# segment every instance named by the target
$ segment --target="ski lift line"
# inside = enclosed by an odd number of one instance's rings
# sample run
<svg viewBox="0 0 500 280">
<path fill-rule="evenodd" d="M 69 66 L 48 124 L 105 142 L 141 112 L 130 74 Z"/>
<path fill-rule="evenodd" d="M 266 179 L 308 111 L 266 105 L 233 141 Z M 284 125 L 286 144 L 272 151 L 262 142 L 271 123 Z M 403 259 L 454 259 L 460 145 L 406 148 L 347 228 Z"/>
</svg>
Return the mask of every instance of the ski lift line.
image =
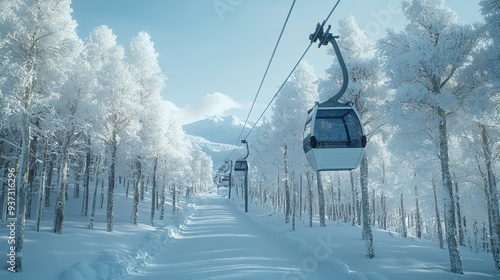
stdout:
<svg viewBox="0 0 500 280">
<path fill-rule="evenodd" d="M 293 68 L 285 79 L 284 81 L 279 88 L 262 113 L 252 127 L 245 137 L 244 139 L 247 139 L 255 127 L 259 122 L 271 105 L 274 100 L 280 92 L 281 90 L 288 81 L 288 80 L 291 76 L 309 50 L 311 46 L 314 42 L 312 39 L 310 43 L 308 46 Z M 321 25 L 321 29 L 323 29 L 326 23 L 329 19 L 340 2 L 340 0 L 337 0 L 336 4 L 334 6 Z"/>
<path fill-rule="evenodd" d="M 272 103 L 293 73 L 307 53 L 314 42 L 312 39 L 310 43 L 304 52 L 286 78 L 277 91 L 264 110 L 245 137 L 246 140 L 255 127 L 259 122 L 271 105 Z M 337 7 L 341 0 L 337 0 L 337 1 L 321 25 L 321 29 L 323 29 L 329 19 Z M 251 109 L 248 115 L 247 118 L 238 138 L 238 142 L 240 140 L 250 115 L 252 109 Z M 235 146 L 232 150 L 228 158 L 232 156 L 235 150 L 242 144 L 237 142 Z M 257 96 L 253 103 L 251 108 L 254 106 Z M 292 4 L 292 10 L 295 0 Z M 289 13 L 291 13 L 291 9 Z M 286 20 L 285 23 L 286 26 Z M 287 19 L 288 21 L 288 16 Z M 319 47 L 322 45 L 318 46 Z M 273 54 L 274 56 L 274 51 Z M 267 69 L 266 72 L 267 74 Z M 260 91 L 260 86 L 259 89 Z"/>
<path fill-rule="evenodd" d="M 267 76 L 268 71 L 273 60 L 278 47 L 287 24 L 293 9 L 296 2 L 296 0 L 293 0 L 293 1 L 290 8 L 282 28 L 279 35 L 278 39 L 273 50 L 272 54 L 268 63 L 265 71 L 260 83 L 254 99 L 252 103 L 251 107 L 246 118 L 243 126 L 239 136 L 238 137 L 237 144 L 239 143 L 243 134 L 245 128 L 248 122 L 250 116 L 260 92 L 264 82 Z M 230 155 L 231 156 L 236 148 L 237 147 L 234 147 Z"/>
<path fill-rule="evenodd" d="M 297 67 L 305 56 L 313 43 L 311 42 L 306 49 L 286 78 L 270 101 L 267 105 L 266 107 L 255 123 L 247 134 L 244 139 L 247 139 L 248 137 L 251 133 L 260 120 L 271 105 L 274 100 L 280 92 Z"/>
<path fill-rule="evenodd" d="M 330 12 L 323 22 L 322 25 L 322 27 L 324 27 L 326 23 L 329 19 L 340 2 L 340 0 L 338 0 L 335 5 Z"/>
<path fill-rule="evenodd" d="M 254 99 L 244 124 L 243 128 L 245 127 L 249 119 L 251 113 L 255 104 L 262 87 L 263 84 L 267 76 L 268 71 L 275 55 L 277 49 L 280 42 L 286 26 L 288 22 L 290 16 L 295 4 L 296 0 L 294 0 L 292 3 L 291 7 L 286 18 L 283 26 L 281 30 L 280 34 L 276 43 L 270 59 L 267 65 L 265 72 L 261 81 Z M 242 128 L 242 131 L 239 137 L 241 138 L 241 137 L 243 130 Z"/>
</svg>

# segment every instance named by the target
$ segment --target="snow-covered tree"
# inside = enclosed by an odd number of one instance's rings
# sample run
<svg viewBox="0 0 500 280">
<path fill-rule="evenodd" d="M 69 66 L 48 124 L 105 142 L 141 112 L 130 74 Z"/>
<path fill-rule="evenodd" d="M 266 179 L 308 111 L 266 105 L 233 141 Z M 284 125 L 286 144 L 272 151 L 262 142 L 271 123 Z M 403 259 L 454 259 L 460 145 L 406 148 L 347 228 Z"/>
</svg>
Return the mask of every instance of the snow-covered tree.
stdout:
<svg viewBox="0 0 500 280">
<path fill-rule="evenodd" d="M 117 174 L 116 176 L 117 153 L 120 146 L 124 146 L 126 142 L 135 138 L 140 128 L 140 123 L 137 118 L 142 110 L 140 102 L 140 96 L 138 92 L 138 86 L 129 63 L 125 60 L 125 51 L 123 47 L 116 44 L 116 38 L 111 29 L 105 26 L 100 26 L 94 30 L 87 41 L 87 46 L 90 50 L 89 54 L 89 58 L 98 69 L 97 74 L 98 89 L 96 94 L 99 111 L 99 118 L 101 121 L 98 125 L 99 136 L 104 142 L 109 153 L 109 170 L 107 208 L 107 230 L 111 232 L 113 228 L 114 190 Z"/>
<path fill-rule="evenodd" d="M 48 119 L 55 128 L 53 132 L 53 137 L 57 144 L 60 157 L 59 169 L 58 189 L 58 193 L 55 212 L 53 232 L 61 235 L 64 218 L 64 213 L 67 185 L 67 173 L 69 161 L 69 154 L 71 146 L 86 133 L 91 124 L 88 117 L 90 112 L 94 111 L 92 79 L 90 76 L 91 70 L 82 52 L 83 43 L 78 51 L 82 54 L 75 59 L 74 64 L 68 67 L 67 80 L 63 86 L 61 95 L 53 104 L 54 111 Z"/>
<path fill-rule="evenodd" d="M 9 105 L 13 116 L 11 123 L 17 125 L 20 135 L 20 141 L 16 144 L 20 146 L 17 187 L 19 192 L 18 203 L 18 220 L 16 228 L 16 271 L 22 271 L 22 256 L 21 251 L 23 247 L 26 206 L 28 183 L 29 162 L 34 155 L 30 154 L 30 144 L 33 134 L 33 124 L 44 109 L 50 99 L 57 98 L 56 93 L 66 77 L 63 74 L 66 69 L 65 65 L 72 60 L 74 48 L 78 41 L 75 30 L 77 24 L 71 17 L 70 0 L 56 1 L 43 1 L 31 0 L 29 1 L 3 1 L 2 6 L 6 8 L 0 17 L 0 42 L 4 44 L 0 50 L 0 54 L 3 62 L 8 62 L 2 69 L 0 76 L 6 78 L 3 87 L 4 100 Z"/>
<path fill-rule="evenodd" d="M 161 150 L 166 149 L 164 144 L 165 123 L 161 123 L 166 119 L 161 115 L 168 113 L 160 107 L 161 100 L 160 93 L 164 86 L 165 78 L 162 74 L 158 62 L 158 55 L 154 49 L 154 45 L 149 35 L 145 32 L 141 32 L 131 40 L 129 47 L 129 55 L 127 59 L 133 76 L 137 82 L 139 101 L 141 105 L 144 109 L 138 117 L 141 127 L 138 133 L 140 144 L 134 149 L 136 153 L 134 156 L 136 161 L 143 161 L 135 163 L 136 167 L 145 167 L 148 160 L 153 167 L 153 196 L 155 195 L 156 187 L 156 168 L 159 155 Z M 138 197 L 134 195 L 133 218 L 136 225 L 136 221 L 139 201 L 134 200 Z M 153 223 L 154 212 L 154 208 L 152 205 L 151 223 Z M 136 170 L 137 174 L 142 173 L 142 170 Z M 134 191 L 141 191 L 135 187 Z M 156 203 L 153 198 L 152 204 Z"/>
<path fill-rule="evenodd" d="M 476 128 L 472 129 L 478 137 L 474 137 L 474 142 L 476 142 L 476 155 L 478 167 L 483 180 L 488 209 L 488 219 L 492 250 L 493 257 L 496 269 L 500 270 L 500 214 L 499 209 L 497 183 L 495 173 L 495 164 L 500 156 L 499 136 L 500 132 L 500 41 L 500 2 L 491 0 L 480 0 L 481 12 L 485 21 L 485 47 L 478 52 L 472 65 L 469 67 L 470 71 L 464 74 L 464 79 L 469 80 L 473 77 L 471 89 L 476 81 L 475 96 L 471 100 L 472 106 L 469 106 L 468 116 L 472 119 Z M 482 159 L 481 164 L 478 159 Z"/>
<path fill-rule="evenodd" d="M 471 52 L 478 42 L 478 33 L 474 26 L 460 24 L 455 13 L 445 5 L 443 0 L 404 1 L 402 5 L 405 16 L 409 21 L 404 30 L 397 32 L 389 29 L 387 37 L 381 40 L 379 46 L 384 57 L 391 86 L 397 89 L 397 96 L 398 102 L 402 103 L 404 110 L 419 113 L 414 115 L 427 116 L 427 120 L 419 119 L 420 123 L 430 122 L 430 134 L 435 136 L 438 157 L 440 162 L 443 188 L 445 195 L 445 213 L 446 235 L 450 259 L 451 272 L 463 274 L 463 270 L 456 235 L 454 196 L 450 167 L 448 141 L 448 123 L 449 115 L 459 110 L 460 98 L 467 92 L 462 92 L 456 81 L 457 76 L 460 71 L 470 60 Z"/>
<path fill-rule="evenodd" d="M 286 146 L 288 169 L 285 175 L 285 221 L 288 222 L 291 211 L 291 202 L 289 184 L 288 171 L 295 172 L 299 174 L 305 171 L 308 165 L 302 149 L 302 142 L 303 126 L 307 117 L 307 112 L 314 104 L 317 99 L 317 91 L 316 78 L 313 68 L 303 61 L 297 68 L 290 79 L 285 85 L 276 99 L 273 108 L 273 116 L 271 121 L 273 128 L 273 138 L 275 142 L 274 146 L 282 150 L 275 154 L 276 158 L 283 159 L 284 147 Z M 323 209 L 322 224 L 324 226 L 324 207 L 319 209 Z"/>
</svg>

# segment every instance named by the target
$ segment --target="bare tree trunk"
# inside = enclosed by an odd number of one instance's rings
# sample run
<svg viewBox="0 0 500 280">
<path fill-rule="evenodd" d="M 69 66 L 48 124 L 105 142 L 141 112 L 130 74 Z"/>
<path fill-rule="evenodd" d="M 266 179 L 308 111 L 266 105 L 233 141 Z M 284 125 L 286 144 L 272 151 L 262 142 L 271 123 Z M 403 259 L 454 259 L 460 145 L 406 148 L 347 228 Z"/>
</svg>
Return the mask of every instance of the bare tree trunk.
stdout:
<svg viewBox="0 0 500 280">
<path fill-rule="evenodd" d="M 443 232 L 441 224 L 440 216 L 439 211 L 437 196 L 436 192 L 436 188 L 434 180 L 434 177 L 432 181 L 432 182 L 435 206 L 436 220 L 437 228 L 437 232 L 439 244 L 440 249 L 444 249 Z"/>
<path fill-rule="evenodd" d="M 349 171 L 350 176 L 351 188 L 352 204 L 351 211 L 352 225 L 353 227 L 356 223 L 356 208 L 357 202 L 356 193 L 355 189 L 353 172 L 351 171 Z"/>
<path fill-rule="evenodd" d="M 473 227 L 474 245 L 474 252 L 477 253 L 479 252 L 480 245 L 479 244 L 479 230 L 477 220 L 474 220 Z"/>
<path fill-rule="evenodd" d="M 280 203 L 280 177 L 279 170 L 278 168 L 277 175 L 277 190 L 276 205 L 279 212 L 281 210 Z"/>
<path fill-rule="evenodd" d="M 47 189 L 45 193 L 45 207 L 50 207 L 51 201 L 51 193 L 52 187 L 53 173 L 54 167 L 57 157 L 57 156 L 55 153 L 51 155 L 51 158 L 49 162 L 47 177 L 47 184 L 46 182 Z"/>
<path fill-rule="evenodd" d="M 492 250 L 496 270 L 500 270 L 500 217 L 497 188 L 496 181 L 493 170 L 493 154 L 491 150 L 490 138 L 487 130 L 485 125 L 479 124 L 481 132 L 483 155 L 485 161 L 486 171 L 485 182 L 488 183 L 484 186 L 487 188 L 489 196 L 489 211 L 491 218 L 491 225 L 490 230 Z"/>
<path fill-rule="evenodd" d="M 440 119 L 439 126 L 439 157 L 441 165 L 441 169 L 442 181 L 444 189 L 445 213 L 446 237 L 449 253 L 451 273 L 463 274 L 463 268 L 457 241 L 456 234 L 455 213 L 453 189 L 450 173 L 448 146 L 446 113 L 442 108 L 438 107 L 438 115 Z"/>
<path fill-rule="evenodd" d="M 62 234 L 62 230 L 64 219 L 65 202 L 66 198 L 67 184 L 68 160 L 69 139 L 72 132 L 68 132 L 67 136 L 65 138 L 61 148 L 61 160 L 59 172 L 59 183 L 57 200 L 55 208 L 54 220 L 53 233 Z"/>
<path fill-rule="evenodd" d="M 136 161 L 136 165 L 137 179 L 136 183 L 134 187 L 133 207 L 132 212 L 132 221 L 133 225 L 138 225 L 138 212 L 140 199 L 142 176 L 142 166 L 139 157 Z"/>
<path fill-rule="evenodd" d="M 341 193 L 340 186 L 337 189 L 337 201 L 338 199 L 337 208 L 338 218 L 337 223 L 339 224 L 341 220 L 345 222 L 344 218 L 342 214 L 342 204 L 343 206 L 341 199 L 342 198 Z M 339 179 L 340 181 L 340 176 Z M 338 184 L 340 185 L 340 183 Z"/>
<path fill-rule="evenodd" d="M 145 184 L 141 184 L 143 183 L 141 182 L 140 194 L 140 200 L 143 201 L 144 201 L 145 192 L 147 187 L 147 180 Z M 141 178 L 141 181 L 142 181 L 145 179 L 143 178 Z"/>
<path fill-rule="evenodd" d="M 322 182 L 321 173 L 321 171 L 317 171 L 317 176 L 318 196 L 319 216 L 320 227 L 326 227 L 325 216 L 325 205 L 324 190 Z"/>
<path fill-rule="evenodd" d="M 38 135 L 33 135 L 32 139 L 30 142 L 30 152 L 28 176 L 27 200 L 26 211 L 26 218 L 29 219 L 31 218 L 32 204 L 34 189 L 34 185 L 36 169 L 37 161 L 38 139 Z M 38 129 L 40 125 L 40 120 L 41 119 L 37 118 L 35 125 Z"/>
<path fill-rule="evenodd" d="M 164 218 L 165 210 L 166 188 L 165 178 L 164 177 L 163 184 L 161 194 L 161 207 L 160 220 L 163 220 Z"/>
<path fill-rule="evenodd" d="M 296 199 L 297 195 L 295 185 L 296 184 L 292 183 L 292 190 L 293 194 L 292 201 L 292 230 L 295 231 L 296 215 Z"/>
<path fill-rule="evenodd" d="M 94 174 L 95 185 L 92 202 L 91 211 L 88 228 L 93 229 L 95 215 L 97 200 L 97 195 L 99 184 L 99 180 L 98 180 L 100 172 L 100 167 L 101 155 L 99 155 L 95 168 Z"/>
<path fill-rule="evenodd" d="M 459 195 L 458 184 L 456 180 L 455 178 L 455 194 L 456 210 L 458 229 L 458 234 L 459 240 L 458 238 L 459 243 L 461 246 L 465 246 L 465 237 L 464 230 L 462 224 L 462 220 L 461 209 L 459 201 Z"/>
<path fill-rule="evenodd" d="M 90 179 L 91 163 L 91 141 L 90 136 L 87 135 L 87 148 L 86 159 L 85 163 L 84 184 L 83 183 L 84 192 L 82 204 L 82 210 L 81 214 L 84 216 L 88 216 L 89 196 Z"/>
<path fill-rule="evenodd" d="M 381 199 L 382 217 L 381 221 L 382 220 L 381 224 L 383 229 L 386 230 L 387 230 L 387 208 L 386 199 L 384 194 L 383 191 L 381 195 Z"/>
<path fill-rule="evenodd" d="M 422 228 L 421 221 L 421 217 L 419 205 L 419 197 L 417 187 L 417 185 L 415 185 L 415 190 L 416 214 L 416 234 L 417 238 L 421 238 L 422 237 L 422 233 L 421 226 Z"/>
<path fill-rule="evenodd" d="M 284 145 L 284 158 L 285 178 L 284 177 L 285 184 L 285 223 L 290 223 L 291 206 L 290 190 L 288 174 L 287 154 L 287 145 Z"/>
<path fill-rule="evenodd" d="M 128 199 L 130 187 L 130 180 L 128 179 L 126 179 L 126 190 L 125 199 Z"/>
<path fill-rule="evenodd" d="M 104 180 L 101 180 L 100 196 L 99 201 L 100 199 L 100 204 L 99 208 L 102 209 L 103 209 L 104 205 Z M 106 160 L 105 158 L 104 165 L 105 166 L 106 164 Z M 105 168 L 104 166 L 103 168 Z M 109 179 L 109 177 L 107 178 Z M 109 184 L 109 180 L 108 181 Z M 103 171 L 104 173 L 104 170 Z"/>
<path fill-rule="evenodd" d="M 363 227 L 362 236 L 365 242 L 365 245 L 367 249 L 367 253 L 366 258 L 372 258 L 375 256 L 374 252 L 373 237 L 370 218 L 371 218 L 370 211 L 369 199 L 368 190 L 368 163 L 367 158 L 365 153 L 361 160 L 360 172 L 361 192 L 362 207 L 363 219 L 362 224 L 363 222 Z"/>
<path fill-rule="evenodd" d="M 20 203 L 16 206 L 19 210 L 17 214 L 16 227 L 15 226 L 16 231 L 14 247 L 15 257 L 15 264 L 12 270 L 15 272 L 22 272 L 22 251 L 24 243 L 25 222 L 26 212 L 26 193 L 28 186 L 29 155 L 30 139 L 31 134 L 28 116 L 22 116 L 22 124 L 20 128 L 21 136 L 21 152 L 20 152 L 18 168 L 16 175 L 15 168 L 12 173 L 16 179 L 17 197 L 16 201 Z"/>
<path fill-rule="evenodd" d="M 174 182 L 173 189 L 173 197 L 172 201 L 173 209 L 173 214 L 175 214 L 177 210 L 176 205 L 176 194 L 177 190 L 176 189 L 176 185 Z"/>
<path fill-rule="evenodd" d="M 78 167 L 76 168 L 75 181 L 74 193 L 73 198 L 79 198 L 80 196 L 80 187 L 82 184 L 82 174 L 84 174 L 85 170 L 85 163 L 82 157 L 80 156 L 78 156 L 77 163 L 78 163 Z"/>
<path fill-rule="evenodd" d="M 45 190 L 46 172 L 46 167 L 48 163 L 49 156 L 48 145 L 48 138 L 49 137 L 45 138 L 45 147 L 44 158 L 42 163 L 41 180 L 40 188 L 39 193 L 39 197 L 37 211 L 37 217 L 35 227 L 35 231 L 39 231 L 41 222 L 42 222 L 43 218 L 43 202 L 45 194 L 44 195 Z"/>
<path fill-rule="evenodd" d="M 403 199 L 403 195 L 401 192 L 400 201 L 401 206 L 400 209 L 401 227 L 401 236 L 405 238 L 407 237 L 407 230 L 405 218 L 404 203 Z"/>
<path fill-rule="evenodd" d="M 377 218 L 376 211 L 376 200 L 375 189 L 372 189 L 372 220 L 372 226 L 375 226 L 376 216 Z"/>
<path fill-rule="evenodd" d="M 110 145 L 111 151 L 111 160 L 109 176 L 108 186 L 107 209 L 107 232 L 113 232 L 114 216 L 114 192 L 116 176 L 116 168 L 118 140 L 118 132 L 114 129 L 112 133 L 112 137 Z"/>
<path fill-rule="evenodd" d="M 299 177 L 300 178 L 299 195 L 299 220 L 303 219 L 302 218 L 303 200 L 302 196 L 303 197 L 302 193 L 303 187 L 303 177 L 301 173 Z"/>
<path fill-rule="evenodd" d="M 309 209 L 309 226 L 312 227 L 313 225 L 313 199 L 312 184 L 312 180 L 311 176 L 312 176 L 310 172 L 307 172 L 307 176 L 308 188 Z"/>
<path fill-rule="evenodd" d="M 152 187 L 152 197 L 151 206 L 150 225 L 153 226 L 154 226 L 155 206 L 156 200 L 157 202 L 156 196 L 157 198 L 157 185 L 156 174 L 158 161 L 158 157 L 155 157 L 155 161 L 153 170 Z"/>
</svg>

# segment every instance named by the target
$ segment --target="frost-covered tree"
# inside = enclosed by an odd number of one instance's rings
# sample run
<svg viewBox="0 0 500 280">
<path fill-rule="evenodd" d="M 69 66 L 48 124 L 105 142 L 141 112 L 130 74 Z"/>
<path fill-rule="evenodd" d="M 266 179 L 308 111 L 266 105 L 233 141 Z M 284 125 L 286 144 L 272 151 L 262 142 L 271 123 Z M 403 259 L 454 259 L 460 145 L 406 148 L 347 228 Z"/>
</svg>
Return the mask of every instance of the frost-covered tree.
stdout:
<svg viewBox="0 0 500 280">
<path fill-rule="evenodd" d="M 82 50 L 83 44 L 81 44 L 80 51 L 81 55 L 75 59 L 74 64 L 68 67 L 67 75 L 68 79 L 62 88 L 62 94 L 57 100 L 52 103 L 54 110 L 52 116 L 48 119 L 55 128 L 53 133 L 58 149 L 60 157 L 58 178 L 57 182 L 59 183 L 57 201 L 55 207 L 55 212 L 53 232 L 61 235 L 63 226 L 67 184 L 68 169 L 70 148 L 87 132 L 91 123 L 88 117 L 96 109 L 92 100 L 94 98 L 93 94 L 92 79 L 90 74 L 91 69 L 84 56 Z"/>
<path fill-rule="evenodd" d="M 23 247 L 26 206 L 26 196 L 28 188 L 28 172 L 30 159 L 36 155 L 30 154 L 30 142 L 33 137 L 33 124 L 50 99 L 57 98 L 58 89 L 65 79 L 64 73 L 67 63 L 72 60 L 75 45 L 78 41 L 75 30 L 76 23 L 71 16 L 70 0 L 57 1 L 53 0 L 44 1 L 31 0 L 27 1 L 2 1 L 2 15 L 0 19 L 0 41 L 3 45 L 0 51 L 3 63 L 7 62 L 0 75 L 6 79 L 3 85 L 4 100 L 8 104 L 12 113 L 11 123 L 16 124 L 20 136 L 18 144 L 20 149 L 17 173 L 18 178 L 16 186 L 19 192 L 18 203 L 18 219 L 16 229 L 16 271 L 22 271 L 22 256 L 21 251 Z"/>
<path fill-rule="evenodd" d="M 291 201 L 288 177 L 288 171 L 302 174 L 308 165 L 302 149 L 302 143 L 303 125 L 307 117 L 307 111 L 314 105 L 314 101 L 317 100 L 317 91 L 316 78 L 313 68 L 303 61 L 297 68 L 290 79 L 284 86 L 282 90 L 276 99 L 273 109 L 272 125 L 275 144 L 274 147 L 286 148 L 287 152 L 286 158 L 289 169 L 285 175 L 285 221 L 288 222 L 291 212 Z M 324 199 L 322 206 L 320 205 L 320 220 L 324 223 Z M 284 149 L 276 154 L 276 158 L 283 159 Z"/>
<path fill-rule="evenodd" d="M 456 78 L 461 69 L 469 62 L 471 52 L 478 42 L 478 33 L 474 26 L 460 24 L 455 13 L 445 5 L 443 0 L 414 0 L 402 2 L 403 11 L 409 22 L 403 31 L 397 32 L 389 29 L 387 37 L 381 40 L 379 46 L 382 54 L 385 58 L 385 62 L 392 87 L 397 88 L 397 96 L 398 102 L 402 103 L 405 111 L 421 113 L 414 115 L 419 116 L 426 115 L 427 120 L 419 119 L 420 124 L 426 122 L 431 124 L 429 134 L 435 135 L 438 157 L 440 162 L 442 182 L 445 195 L 445 213 L 446 235 L 450 259 L 451 272 L 463 274 L 463 270 L 456 235 L 454 196 L 450 167 L 448 141 L 448 116 L 460 109 L 460 97 L 468 93 L 461 91 L 461 87 L 457 86 Z"/>
<path fill-rule="evenodd" d="M 274 134 L 272 125 L 265 117 L 259 125 L 254 128 L 254 132 L 250 135 L 248 140 L 250 148 L 250 152 L 248 160 L 251 167 L 251 176 L 259 177 L 261 181 L 259 184 L 263 185 L 264 191 L 270 197 L 266 201 L 273 204 L 275 210 L 279 208 L 278 197 L 278 185 L 275 178 L 279 178 L 281 169 L 282 155 L 278 155 L 274 142 Z"/>
<path fill-rule="evenodd" d="M 500 2 L 496 0 L 481 0 L 480 3 L 481 8 L 481 12 L 484 18 L 485 22 L 485 29 L 487 38 L 491 40 L 491 42 L 487 48 L 487 52 L 482 54 L 488 59 L 481 60 L 483 64 L 484 69 L 488 70 L 488 74 L 490 75 L 491 79 L 490 81 L 498 87 L 500 82 L 500 32 L 499 28 L 500 22 Z"/>
<path fill-rule="evenodd" d="M 107 209 L 107 230 L 111 232 L 113 229 L 114 189 L 117 176 L 116 172 L 118 148 L 124 146 L 126 142 L 135 138 L 140 128 L 140 123 L 138 117 L 142 109 L 138 92 L 138 86 L 129 63 L 125 60 L 125 51 L 123 47 L 116 44 L 116 38 L 111 29 L 105 26 L 100 26 L 93 30 L 87 41 L 87 46 L 90 50 L 88 58 L 98 70 L 96 74 L 98 87 L 96 95 L 98 107 L 98 119 L 96 124 L 99 135 L 106 145 L 107 152 L 109 153 L 109 161 Z"/>
<path fill-rule="evenodd" d="M 492 0 L 480 0 L 481 12 L 485 21 L 485 47 L 479 51 L 475 58 L 474 62 L 470 67 L 470 72 L 464 74 L 464 79 L 469 80 L 471 76 L 475 78 L 472 83 L 477 82 L 478 86 L 475 90 L 475 96 L 472 100 L 468 114 L 473 121 L 476 128 L 472 129 L 478 137 L 475 137 L 476 147 L 476 156 L 478 163 L 478 167 L 483 181 L 488 208 L 488 219 L 492 250 L 493 257 L 496 269 L 500 270 L 500 215 L 498 199 L 497 180 L 495 174 L 495 162 L 498 162 L 500 155 L 500 76 L 500 2 Z"/>
<path fill-rule="evenodd" d="M 154 49 L 154 45 L 149 35 L 145 32 L 141 32 L 131 40 L 129 47 L 129 54 L 127 58 L 133 76 L 137 83 L 137 87 L 140 103 L 144 110 L 137 116 L 141 125 L 141 129 L 138 133 L 139 139 L 139 143 L 135 149 L 136 153 L 134 156 L 136 161 L 142 161 L 135 163 L 137 174 L 142 174 L 142 167 L 146 167 L 146 160 L 153 164 L 153 196 L 155 195 L 156 185 L 156 168 L 159 155 L 161 150 L 166 149 L 164 145 L 165 123 L 165 119 L 162 115 L 168 113 L 160 107 L 161 101 L 160 92 L 164 86 L 165 80 L 158 63 L 158 55 Z M 137 225 L 138 209 L 139 201 L 134 199 L 139 196 L 134 195 L 133 215 L 134 219 L 133 223 Z M 151 212 L 151 224 L 153 223 L 154 211 L 154 200 L 153 198 Z M 139 183 L 133 191 L 141 191 Z"/>
</svg>

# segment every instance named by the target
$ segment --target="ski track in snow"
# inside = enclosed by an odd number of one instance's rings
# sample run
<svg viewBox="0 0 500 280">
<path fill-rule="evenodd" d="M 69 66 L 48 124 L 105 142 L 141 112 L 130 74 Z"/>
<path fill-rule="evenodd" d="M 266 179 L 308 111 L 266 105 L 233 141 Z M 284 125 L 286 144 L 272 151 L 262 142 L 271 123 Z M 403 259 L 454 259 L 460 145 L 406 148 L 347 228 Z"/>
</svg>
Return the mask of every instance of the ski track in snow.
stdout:
<svg viewBox="0 0 500 280">
<path fill-rule="evenodd" d="M 371 276 L 350 272 L 347 265 L 329 256 L 329 243 L 325 240 L 322 248 L 312 252 L 290 244 L 271 232 L 249 216 L 235 207 L 230 200 L 219 196 L 212 195 L 207 197 L 197 199 L 194 209 L 185 222 L 179 226 L 179 232 L 171 231 L 170 235 L 172 239 L 150 262 L 145 265 L 135 278 L 136 280 L 177 279 L 276 279 L 387 279 L 383 276 L 372 274 Z"/>
</svg>

